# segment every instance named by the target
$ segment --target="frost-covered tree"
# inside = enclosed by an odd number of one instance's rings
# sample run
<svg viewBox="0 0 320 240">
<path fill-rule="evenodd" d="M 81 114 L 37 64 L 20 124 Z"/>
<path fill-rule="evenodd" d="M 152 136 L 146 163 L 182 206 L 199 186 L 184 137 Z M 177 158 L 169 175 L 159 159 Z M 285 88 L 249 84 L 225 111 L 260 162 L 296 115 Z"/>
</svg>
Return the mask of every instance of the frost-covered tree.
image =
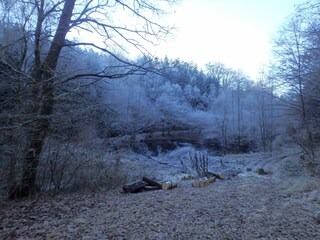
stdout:
<svg viewBox="0 0 320 240">
<path fill-rule="evenodd" d="M 1 28 L 0 36 L 7 41 L 1 41 L 0 52 L 0 63 L 17 76 L 16 82 L 22 82 L 23 92 L 30 94 L 30 104 L 27 114 L 32 117 L 20 124 L 27 124 L 25 135 L 25 146 L 23 150 L 22 176 L 17 185 L 10 188 L 19 196 L 28 195 L 35 191 L 38 163 L 51 122 L 51 117 L 54 113 L 54 106 L 56 102 L 56 86 L 72 80 L 86 79 L 94 82 L 96 78 L 107 78 L 111 79 L 120 78 L 132 74 L 140 74 L 148 71 L 143 64 L 137 64 L 122 57 L 118 54 L 119 50 L 123 52 L 134 51 L 141 53 L 147 53 L 147 45 L 154 43 L 169 32 L 170 28 L 161 25 L 158 17 L 164 13 L 165 5 L 174 2 L 169 0 L 156 3 L 152 1 L 117 1 L 68 0 L 64 1 L 54 0 L 50 1 L 40 0 L 25 1 L 15 0 L 7 0 L 0 3 L 1 19 L 6 28 Z M 61 70 L 60 62 L 63 49 L 73 47 L 90 48 L 103 53 L 108 56 L 112 56 L 115 60 L 111 67 L 107 64 L 97 71 L 75 71 L 66 73 Z M 1 102 L 1 106 L 17 96 L 22 94 L 16 92 Z M 132 17 L 132 20 L 118 21 L 119 15 Z M 77 39 L 72 37 L 80 33 L 82 37 Z M 5 31 L 16 33 L 9 36 Z M 14 27 L 20 31 L 13 31 Z"/>
<path fill-rule="evenodd" d="M 282 98 L 287 107 L 288 111 L 292 116 L 288 132 L 293 139 L 302 149 L 306 159 L 305 163 L 310 166 L 314 163 L 316 156 L 315 152 L 317 143 L 315 137 L 318 133 L 318 120 L 319 98 L 317 94 L 319 87 L 318 78 L 320 69 L 319 60 L 319 22 L 319 1 L 310 1 L 297 7 L 296 11 L 281 30 L 278 39 L 276 40 L 274 50 L 276 59 L 272 74 L 275 77 L 278 88 L 281 86 L 284 93 Z"/>
</svg>

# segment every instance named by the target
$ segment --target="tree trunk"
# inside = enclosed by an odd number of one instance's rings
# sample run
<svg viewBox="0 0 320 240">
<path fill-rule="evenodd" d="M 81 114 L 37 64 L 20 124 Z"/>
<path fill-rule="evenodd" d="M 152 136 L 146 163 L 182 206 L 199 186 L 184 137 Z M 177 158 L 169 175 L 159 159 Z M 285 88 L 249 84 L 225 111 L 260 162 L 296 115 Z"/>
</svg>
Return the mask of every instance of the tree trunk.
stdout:
<svg viewBox="0 0 320 240">
<path fill-rule="evenodd" d="M 214 178 L 206 178 L 204 179 L 200 179 L 200 180 L 193 183 L 192 182 L 192 187 L 197 188 L 201 188 L 206 186 L 216 181 L 215 180 Z"/>
<path fill-rule="evenodd" d="M 143 181 L 147 183 L 148 185 L 156 187 L 160 189 L 162 188 L 162 184 L 159 183 L 148 178 L 144 177 L 143 176 L 142 181 Z"/>
<path fill-rule="evenodd" d="M 24 154 L 23 174 L 22 179 L 21 185 L 18 190 L 22 192 L 17 196 L 25 197 L 36 193 L 36 182 L 37 170 L 39 159 L 44 143 L 45 135 L 49 127 L 49 123 L 48 120 L 39 120 L 34 126 L 30 133 L 29 138 L 29 144 Z"/>
<path fill-rule="evenodd" d="M 169 182 L 164 182 L 163 184 L 162 182 L 162 187 L 160 187 L 164 190 L 167 190 L 172 189 L 177 187 L 177 183 Z"/>
<path fill-rule="evenodd" d="M 146 182 L 139 180 L 141 181 L 137 181 L 123 186 L 123 192 L 126 193 L 134 193 L 139 191 L 144 188 L 147 184 Z"/>
<path fill-rule="evenodd" d="M 38 118 L 32 126 L 29 132 L 29 142 L 24 154 L 23 171 L 23 177 L 20 186 L 14 186 L 14 190 L 11 190 L 12 194 L 11 198 L 20 198 L 32 195 L 36 190 L 36 181 L 39 159 L 44 143 L 45 137 L 50 125 L 49 117 L 52 116 L 54 100 L 54 84 L 53 80 L 54 74 L 61 51 L 64 45 L 65 38 L 70 28 L 72 14 L 76 0 L 66 0 L 60 17 L 58 26 L 50 48 L 44 62 L 40 68 L 36 69 L 33 75 L 35 82 L 42 82 L 42 84 L 41 94 L 35 101 L 40 100 L 39 110 L 35 109 L 38 113 Z M 39 102 L 35 102 L 36 106 Z"/>
</svg>

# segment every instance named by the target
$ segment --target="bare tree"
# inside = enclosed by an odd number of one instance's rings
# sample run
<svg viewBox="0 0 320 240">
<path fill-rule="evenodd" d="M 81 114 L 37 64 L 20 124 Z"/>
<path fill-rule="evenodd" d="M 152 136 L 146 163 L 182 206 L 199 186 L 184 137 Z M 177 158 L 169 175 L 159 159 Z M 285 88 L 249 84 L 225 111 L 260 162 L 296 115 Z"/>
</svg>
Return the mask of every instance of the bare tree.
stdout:
<svg viewBox="0 0 320 240">
<path fill-rule="evenodd" d="M 234 119 L 233 113 L 234 112 L 230 113 L 229 107 L 233 102 L 233 94 L 229 94 L 232 92 L 231 87 L 233 83 L 234 79 L 236 75 L 236 72 L 232 70 L 227 68 L 224 64 L 220 63 L 210 63 L 206 65 L 206 69 L 209 76 L 213 77 L 218 83 L 218 94 L 224 98 L 219 107 L 222 111 L 219 115 L 220 118 L 216 118 L 216 122 L 219 128 L 221 135 L 221 139 L 223 150 L 223 154 L 226 155 L 228 150 L 228 135 L 230 130 L 229 128 L 230 114 Z"/>
<path fill-rule="evenodd" d="M 89 79 L 102 78 L 112 79 L 119 78 L 132 74 L 143 74 L 150 69 L 145 68 L 143 63 L 138 65 L 117 55 L 119 48 L 123 53 L 134 50 L 144 54 L 148 52 L 146 45 L 154 43 L 169 33 L 170 28 L 161 25 L 157 20 L 160 15 L 164 13 L 164 3 L 170 4 L 174 1 L 162 1 L 157 4 L 152 1 L 92 0 L 53 0 L 49 1 L 41 0 L 24 1 L 18 0 L 8 0 L 1 3 L 2 18 L 7 25 L 7 29 L 17 25 L 22 34 L 14 36 L 12 40 L 0 46 L 0 62 L 8 71 L 17 75 L 19 79 L 23 79 L 24 91 L 30 93 L 30 108 L 27 114 L 33 117 L 28 120 L 28 126 L 26 134 L 26 144 L 23 153 L 23 171 L 21 181 L 17 186 L 12 186 L 11 190 L 12 194 L 20 197 L 32 194 L 36 188 L 36 181 L 39 158 L 44 145 L 44 141 L 50 125 L 50 117 L 53 113 L 56 100 L 55 91 L 58 84 L 85 78 Z M 59 61 L 63 48 L 80 46 L 93 49 L 114 58 L 117 66 L 112 68 L 106 66 L 98 71 L 92 72 L 83 71 L 69 74 L 59 72 Z M 81 41 L 69 40 L 68 36 L 76 34 L 83 34 L 86 32 L 92 35 Z M 125 16 L 132 15 L 134 24 L 119 20 L 119 10 Z M 7 104 L 22 93 L 17 92 L 2 101 L 1 105 Z M 16 49 L 20 51 L 18 58 L 13 60 L 11 56 L 15 54 L 11 49 Z"/>
<path fill-rule="evenodd" d="M 218 86 L 219 84 L 220 89 L 225 89 L 231 86 L 236 73 L 234 70 L 227 68 L 224 64 L 220 63 L 210 63 L 206 65 L 206 68 L 208 75 L 212 77 L 218 81 Z"/>
<path fill-rule="evenodd" d="M 264 152 L 271 151 L 272 153 L 273 128 L 273 99 L 273 90 L 272 85 L 268 86 L 266 82 L 265 76 L 262 73 L 261 79 L 258 86 L 257 85 L 256 93 L 258 121 L 260 136 L 262 147 Z"/>
<path fill-rule="evenodd" d="M 312 2 L 300 6 L 292 17 L 281 30 L 278 38 L 275 43 L 274 51 L 276 59 L 273 74 L 277 80 L 276 87 L 284 89 L 285 95 L 282 100 L 287 106 L 288 110 L 292 115 L 294 120 L 291 126 L 288 130 L 294 141 L 301 147 L 306 159 L 305 163 L 315 161 L 316 157 L 315 151 L 316 147 L 314 139 L 314 121 L 313 114 L 314 110 L 310 111 L 310 99 L 312 92 L 309 86 L 313 85 L 315 77 L 319 69 L 317 53 L 314 49 L 319 49 L 319 43 L 309 40 L 317 38 L 315 34 L 318 31 L 311 31 L 311 29 L 317 29 L 314 16 L 312 12 L 318 8 Z"/>
</svg>

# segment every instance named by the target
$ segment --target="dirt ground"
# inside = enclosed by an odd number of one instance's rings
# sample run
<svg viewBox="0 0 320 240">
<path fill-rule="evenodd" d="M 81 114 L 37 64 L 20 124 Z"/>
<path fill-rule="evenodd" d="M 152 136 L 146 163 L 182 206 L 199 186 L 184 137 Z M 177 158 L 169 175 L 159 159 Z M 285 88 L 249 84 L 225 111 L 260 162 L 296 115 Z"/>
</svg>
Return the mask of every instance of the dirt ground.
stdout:
<svg viewBox="0 0 320 240">
<path fill-rule="evenodd" d="M 320 223 L 313 218 L 314 211 L 320 211 L 320 188 L 319 179 L 307 177 L 300 171 L 296 156 L 281 153 L 275 156 L 263 155 L 230 156 L 228 159 L 224 159 L 225 163 L 236 163 L 243 169 L 253 168 L 252 171 L 243 171 L 237 176 L 224 180 L 219 180 L 203 188 L 191 188 L 192 180 L 179 181 L 177 188 L 170 190 L 161 190 L 131 194 L 124 194 L 119 190 L 113 191 L 101 190 L 93 192 L 66 194 L 62 194 L 51 198 L 44 196 L 36 201 L 32 200 L 2 204 L 0 211 L 0 239 L 171 239 L 305 239 L 320 239 Z M 267 170 L 271 169 L 274 173 L 270 175 L 260 175 L 255 173 L 254 168 L 263 167 Z"/>
</svg>

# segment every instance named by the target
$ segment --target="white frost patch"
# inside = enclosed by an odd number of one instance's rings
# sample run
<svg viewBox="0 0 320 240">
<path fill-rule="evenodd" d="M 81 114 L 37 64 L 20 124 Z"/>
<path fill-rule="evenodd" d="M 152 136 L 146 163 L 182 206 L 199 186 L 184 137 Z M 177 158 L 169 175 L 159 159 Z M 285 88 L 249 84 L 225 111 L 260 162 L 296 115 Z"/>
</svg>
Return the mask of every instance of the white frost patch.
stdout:
<svg viewBox="0 0 320 240">
<path fill-rule="evenodd" d="M 286 150 L 273 153 L 257 153 L 233 155 L 221 156 L 208 155 L 208 168 L 210 172 L 222 174 L 228 179 L 234 177 L 282 178 L 302 175 L 303 172 L 299 160 L 299 155 L 297 149 L 284 149 Z M 181 180 L 186 174 L 196 176 L 196 172 L 191 169 L 189 154 L 193 154 L 197 150 L 190 146 L 182 147 L 170 152 L 164 152 L 156 156 L 150 156 L 140 155 L 129 151 L 110 154 L 107 161 L 111 164 L 121 169 L 131 178 L 138 179 L 144 176 L 159 181 L 164 181 L 181 182 Z M 267 175 L 259 175 L 256 171 L 261 168 L 272 173 Z"/>
</svg>

